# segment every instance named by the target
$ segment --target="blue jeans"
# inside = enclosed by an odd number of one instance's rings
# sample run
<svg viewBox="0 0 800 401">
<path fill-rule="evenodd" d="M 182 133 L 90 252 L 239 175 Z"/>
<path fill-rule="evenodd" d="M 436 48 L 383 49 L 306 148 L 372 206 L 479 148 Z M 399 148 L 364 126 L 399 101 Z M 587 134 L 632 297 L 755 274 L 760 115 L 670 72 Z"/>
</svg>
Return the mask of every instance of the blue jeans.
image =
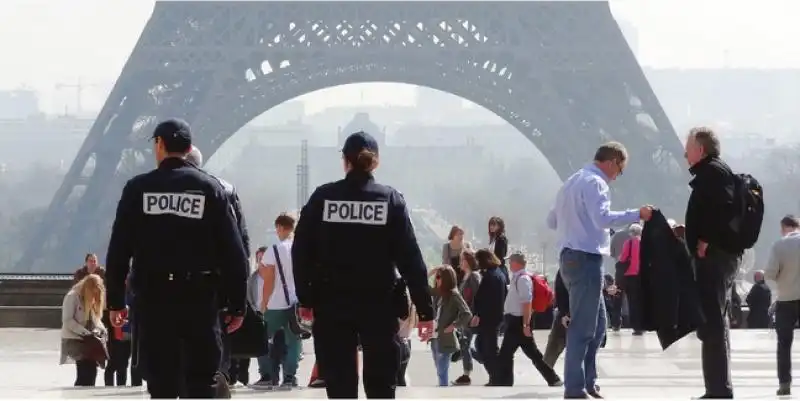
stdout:
<svg viewBox="0 0 800 401">
<path fill-rule="evenodd" d="M 569 295 L 570 324 L 567 330 L 564 376 L 565 397 L 581 396 L 585 391 L 594 391 L 597 377 L 596 358 L 598 349 L 605 335 L 606 325 L 606 312 L 602 292 L 604 283 L 603 272 L 603 259 L 601 255 L 568 249 L 563 249 L 560 255 L 560 272 Z"/>
<path fill-rule="evenodd" d="M 449 386 L 449 368 L 451 361 L 451 353 L 443 353 L 439 352 L 437 339 L 433 339 L 431 342 L 431 349 L 437 373 L 439 386 Z"/>
<path fill-rule="evenodd" d="M 463 369 L 465 374 L 471 373 L 474 369 L 473 358 L 471 353 L 472 341 L 474 334 L 472 328 L 466 328 L 462 330 L 460 341 L 460 349 L 462 357 L 462 363 Z"/>
</svg>

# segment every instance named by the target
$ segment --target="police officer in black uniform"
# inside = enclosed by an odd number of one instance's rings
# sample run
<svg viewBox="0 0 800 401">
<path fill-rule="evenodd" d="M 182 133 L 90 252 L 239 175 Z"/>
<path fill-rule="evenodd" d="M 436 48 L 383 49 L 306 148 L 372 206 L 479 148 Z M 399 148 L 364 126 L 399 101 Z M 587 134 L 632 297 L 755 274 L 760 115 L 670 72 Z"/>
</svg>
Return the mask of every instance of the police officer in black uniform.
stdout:
<svg viewBox="0 0 800 401">
<path fill-rule="evenodd" d="M 220 365 L 221 343 L 219 314 L 221 296 L 227 303 L 227 331 L 232 332 L 241 326 L 245 303 L 248 262 L 229 199 L 219 182 L 184 159 L 192 144 L 189 124 L 180 120 L 168 120 L 159 124 L 153 133 L 155 157 L 159 168 L 129 180 L 122 191 L 108 248 L 106 268 L 107 302 L 112 323 L 120 326 L 124 309 L 125 279 L 132 268 L 131 283 L 135 298 L 134 305 L 138 361 L 152 398 L 213 398 L 217 391 L 215 377 Z M 184 382 L 185 392 L 181 391 Z"/>
<path fill-rule="evenodd" d="M 363 376 L 365 392 L 368 398 L 394 398 L 397 372 L 400 364 L 400 344 L 397 336 L 398 318 L 408 314 L 406 283 L 420 318 L 420 337 L 427 340 L 433 332 L 433 309 L 426 268 L 414 232 L 403 196 L 391 187 L 376 183 L 371 172 L 378 166 L 378 144 L 371 135 L 359 131 L 348 137 L 342 149 L 346 178 L 317 188 L 303 208 L 296 229 L 292 252 L 296 291 L 301 308 L 314 310 L 313 332 L 315 351 L 321 374 L 325 378 L 328 398 L 358 398 L 357 348 L 360 340 L 363 350 Z M 395 268 L 400 272 L 402 279 L 396 279 Z"/>
<path fill-rule="evenodd" d="M 235 359 L 231 357 L 231 350 L 232 346 L 229 335 L 223 332 L 222 337 L 223 347 L 220 370 L 226 377 L 227 382 L 232 385 L 238 380 L 244 384 L 248 384 L 249 378 L 248 372 L 250 359 Z M 238 224 L 238 228 L 247 257 L 249 258 L 250 254 L 250 240 L 239 196 L 234 186 L 228 182 L 210 173 L 207 174 L 216 179 L 220 184 L 228 197 Z M 192 146 L 190 152 L 186 155 L 185 159 L 199 168 L 203 165 L 203 156 L 201 151 L 197 147 Z"/>
</svg>

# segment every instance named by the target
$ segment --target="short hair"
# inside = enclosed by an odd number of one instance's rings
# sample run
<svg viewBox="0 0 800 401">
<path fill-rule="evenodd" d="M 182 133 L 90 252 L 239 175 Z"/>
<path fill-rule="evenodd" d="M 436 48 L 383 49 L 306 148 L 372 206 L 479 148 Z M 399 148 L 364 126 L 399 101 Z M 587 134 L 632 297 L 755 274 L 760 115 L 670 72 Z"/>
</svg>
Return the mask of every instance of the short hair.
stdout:
<svg viewBox="0 0 800 401">
<path fill-rule="evenodd" d="M 295 225 L 295 218 L 286 213 L 281 213 L 275 220 L 275 226 L 278 226 L 289 229 L 294 229 Z"/>
<path fill-rule="evenodd" d="M 705 155 L 711 157 L 719 157 L 721 153 L 721 147 L 719 139 L 716 133 L 709 127 L 701 126 L 692 128 L 689 133 L 689 136 L 694 139 L 697 144 L 703 147 Z"/>
<path fill-rule="evenodd" d="M 524 266 L 525 265 L 527 264 L 526 258 L 524 254 L 520 253 L 512 253 L 508 258 L 509 262 L 516 262 Z"/>
<path fill-rule="evenodd" d="M 629 228 L 630 233 L 633 235 L 637 236 L 641 236 L 643 231 L 643 226 L 637 223 L 633 223 Z"/>
<path fill-rule="evenodd" d="M 800 219 L 799 219 L 793 215 L 786 215 L 786 216 L 782 218 L 780 222 L 781 226 L 789 228 L 794 228 L 792 229 L 800 228 Z"/>
<path fill-rule="evenodd" d="M 447 238 L 448 240 L 452 240 L 459 232 L 464 234 L 464 230 L 460 227 L 457 225 L 453 225 L 452 228 L 451 228 Z"/>
<path fill-rule="evenodd" d="M 608 142 L 600 146 L 595 153 L 594 160 L 598 162 L 612 161 L 615 160 L 619 162 L 623 162 L 627 160 L 628 156 L 628 153 L 624 145 L 618 142 L 612 141 L 613 142 Z"/>
<path fill-rule="evenodd" d="M 256 253 L 265 253 L 267 251 L 268 247 L 266 246 L 261 246 L 257 249 Z"/>
<path fill-rule="evenodd" d="M 203 163 L 203 156 L 200 150 L 196 146 L 192 146 L 190 151 L 185 156 L 186 160 L 191 163 L 198 167 L 201 167 Z"/>
</svg>

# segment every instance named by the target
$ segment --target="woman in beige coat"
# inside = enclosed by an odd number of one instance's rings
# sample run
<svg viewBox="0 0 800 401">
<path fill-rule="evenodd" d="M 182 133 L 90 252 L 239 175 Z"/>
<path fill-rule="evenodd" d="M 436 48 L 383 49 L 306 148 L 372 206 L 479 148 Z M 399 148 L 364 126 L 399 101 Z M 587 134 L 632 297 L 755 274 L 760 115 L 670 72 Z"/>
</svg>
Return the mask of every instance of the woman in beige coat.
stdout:
<svg viewBox="0 0 800 401">
<path fill-rule="evenodd" d="M 89 274 L 74 285 L 70 291 L 65 295 L 62 306 L 61 353 L 60 363 L 64 364 L 75 361 L 77 372 L 75 386 L 94 386 L 97 375 L 97 361 L 88 358 L 84 350 L 84 337 L 95 336 L 101 339 L 107 339 L 107 331 L 101 320 L 104 308 L 105 290 L 102 278 L 96 274 Z"/>
</svg>

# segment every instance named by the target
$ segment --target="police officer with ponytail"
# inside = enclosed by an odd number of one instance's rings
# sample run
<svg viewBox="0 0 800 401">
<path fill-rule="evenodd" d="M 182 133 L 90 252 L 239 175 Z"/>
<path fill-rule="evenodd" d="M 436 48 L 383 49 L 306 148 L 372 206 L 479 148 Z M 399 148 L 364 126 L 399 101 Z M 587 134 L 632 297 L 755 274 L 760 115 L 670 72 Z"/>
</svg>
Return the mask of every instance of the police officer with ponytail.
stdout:
<svg viewBox="0 0 800 401">
<path fill-rule="evenodd" d="M 159 167 L 149 172 L 136 176 L 126 183 L 119 201 L 107 253 L 106 273 L 107 301 L 111 323 L 116 326 L 124 325 L 125 295 L 125 281 L 132 270 L 130 283 L 134 294 L 135 332 L 134 339 L 138 353 L 137 366 L 141 369 L 152 398 L 212 398 L 227 388 L 227 382 L 216 383 L 221 356 L 219 311 L 221 298 L 226 303 L 226 331 L 232 332 L 241 326 L 246 300 L 246 284 L 249 266 L 229 197 L 220 183 L 184 158 L 193 146 L 190 126 L 182 120 L 167 120 L 157 126 L 153 134 L 153 152 Z"/>
<path fill-rule="evenodd" d="M 303 208 L 296 229 L 292 252 L 296 290 L 302 313 L 312 310 L 314 344 L 321 375 L 326 381 L 328 398 L 358 398 L 357 348 L 360 342 L 363 349 L 363 373 L 364 389 L 368 398 L 394 398 L 401 348 L 397 335 L 398 319 L 408 315 L 406 285 L 419 316 L 419 335 L 425 341 L 433 332 L 433 306 L 427 279 L 427 272 L 403 196 L 393 188 L 377 183 L 372 174 L 379 164 L 377 140 L 365 132 L 358 132 L 348 136 L 342 150 L 345 179 L 318 187 Z M 403 278 L 396 278 L 395 267 Z"/>
</svg>

